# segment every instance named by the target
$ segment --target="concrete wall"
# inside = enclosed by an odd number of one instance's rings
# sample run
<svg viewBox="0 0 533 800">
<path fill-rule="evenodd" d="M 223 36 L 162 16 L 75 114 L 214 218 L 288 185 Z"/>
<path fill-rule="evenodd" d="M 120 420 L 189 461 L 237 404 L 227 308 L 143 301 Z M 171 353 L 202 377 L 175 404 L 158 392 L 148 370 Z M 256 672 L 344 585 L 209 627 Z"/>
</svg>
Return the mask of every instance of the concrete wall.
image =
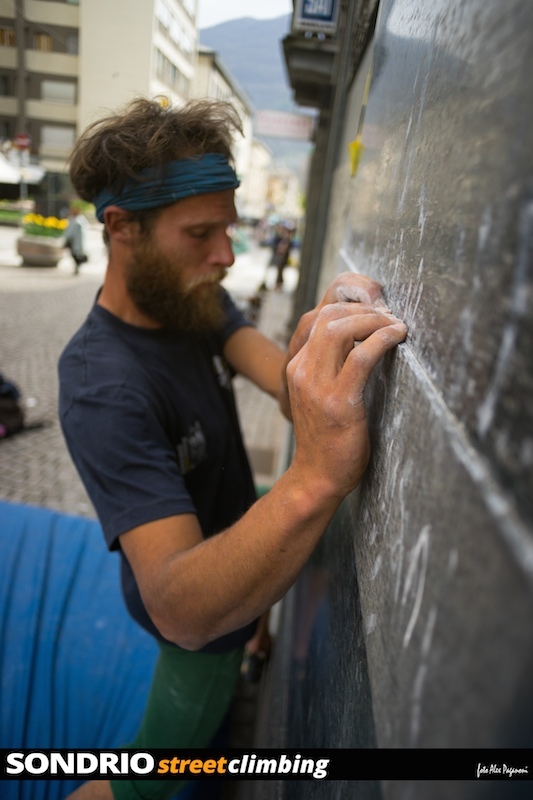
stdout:
<svg viewBox="0 0 533 800">
<path fill-rule="evenodd" d="M 533 66 L 533 6 L 514 0 L 504 4 L 497 0 L 383 0 L 373 43 L 353 83 L 337 163 L 322 269 L 324 281 L 343 268 L 366 273 L 383 283 L 390 308 L 408 323 L 409 339 L 378 368 L 367 391 L 373 446 L 372 462 L 361 487 L 349 498 L 284 605 L 275 655 L 268 674 L 260 726 L 260 743 L 293 747 L 531 747 L 533 743 L 533 624 L 533 365 L 532 360 L 533 148 L 530 89 Z M 489 784 L 466 783 L 453 788 L 392 781 L 361 786 L 334 784 L 287 783 L 276 797 L 471 798 L 494 796 Z M 350 175 L 348 145 L 358 134 L 362 111 L 361 86 L 370 68 L 373 75 L 362 130 L 363 152 L 356 175 Z"/>
</svg>

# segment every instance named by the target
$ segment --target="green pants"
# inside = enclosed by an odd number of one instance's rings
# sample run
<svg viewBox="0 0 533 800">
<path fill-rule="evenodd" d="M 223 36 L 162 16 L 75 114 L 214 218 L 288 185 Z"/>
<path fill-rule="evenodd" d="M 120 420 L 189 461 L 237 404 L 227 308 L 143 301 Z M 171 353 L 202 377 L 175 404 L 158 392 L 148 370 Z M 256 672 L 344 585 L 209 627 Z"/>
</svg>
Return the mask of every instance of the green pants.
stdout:
<svg viewBox="0 0 533 800">
<path fill-rule="evenodd" d="M 169 645 L 160 644 L 160 650 L 143 720 L 134 741 L 124 747 L 129 749 L 146 750 L 161 748 L 174 750 L 207 747 L 226 715 L 237 684 L 243 652 L 241 647 L 224 654 L 208 654 L 185 651 Z M 111 780 L 111 786 L 115 800 L 166 800 L 173 797 L 187 785 L 187 780 Z"/>
</svg>

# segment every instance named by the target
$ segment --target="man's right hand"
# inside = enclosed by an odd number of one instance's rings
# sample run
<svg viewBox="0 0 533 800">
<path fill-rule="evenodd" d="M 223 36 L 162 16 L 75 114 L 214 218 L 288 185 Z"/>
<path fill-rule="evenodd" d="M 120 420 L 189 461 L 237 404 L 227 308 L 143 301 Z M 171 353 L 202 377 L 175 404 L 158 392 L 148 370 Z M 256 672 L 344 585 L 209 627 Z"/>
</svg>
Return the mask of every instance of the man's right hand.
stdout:
<svg viewBox="0 0 533 800">
<path fill-rule="evenodd" d="M 365 304 L 377 311 L 388 311 L 382 295 L 382 287 L 380 283 L 362 274 L 347 271 L 338 274 L 328 287 L 319 304 L 314 308 L 302 315 L 290 340 L 287 351 L 285 367 L 305 344 L 321 310 L 328 305 L 345 302 L 357 304 Z M 278 396 L 280 407 L 286 417 L 292 421 L 292 412 L 290 405 L 284 369 Z"/>
<path fill-rule="evenodd" d="M 352 302 L 338 302 L 323 305 L 318 312 L 307 341 L 290 361 L 287 370 L 289 392 L 295 435 L 296 449 L 292 465 L 306 481 L 310 481 L 314 491 L 325 498 L 329 495 L 340 500 L 358 485 L 366 468 L 370 452 L 364 402 L 364 388 L 373 369 L 387 352 L 405 339 L 407 332 L 405 325 L 390 313 L 381 310 L 381 306 Z"/>
</svg>

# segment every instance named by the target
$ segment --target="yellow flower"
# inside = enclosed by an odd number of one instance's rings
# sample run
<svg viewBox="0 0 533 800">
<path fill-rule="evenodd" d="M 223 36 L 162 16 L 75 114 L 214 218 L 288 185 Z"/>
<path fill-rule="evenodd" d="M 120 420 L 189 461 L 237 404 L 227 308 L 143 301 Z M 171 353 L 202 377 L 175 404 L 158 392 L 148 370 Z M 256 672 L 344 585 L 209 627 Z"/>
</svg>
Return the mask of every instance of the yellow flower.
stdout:
<svg viewBox="0 0 533 800">
<path fill-rule="evenodd" d="M 30 213 L 24 216 L 22 220 L 23 227 L 26 233 L 30 235 L 42 235 L 56 237 L 60 237 L 65 228 L 68 226 L 68 220 L 61 220 L 54 216 L 45 217 L 39 214 Z"/>
</svg>

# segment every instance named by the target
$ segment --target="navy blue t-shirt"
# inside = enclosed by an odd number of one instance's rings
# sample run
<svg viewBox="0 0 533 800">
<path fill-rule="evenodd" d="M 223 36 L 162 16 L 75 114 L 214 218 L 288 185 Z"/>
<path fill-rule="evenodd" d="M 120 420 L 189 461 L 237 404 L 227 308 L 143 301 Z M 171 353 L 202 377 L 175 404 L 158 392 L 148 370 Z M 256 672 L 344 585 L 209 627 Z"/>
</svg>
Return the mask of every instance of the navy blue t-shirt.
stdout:
<svg viewBox="0 0 533 800">
<path fill-rule="evenodd" d="M 256 499 L 253 480 L 240 433 L 228 366 L 223 357 L 223 347 L 229 336 L 248 322 L 224 291 L 224 300 L 227 313 L 223 330 L 203 335 L 155 330 L 128 325 L 97 304 L 62 353 L 59 363 L 60 394 L 59 401 L 60 421 L 71 456 L 97 512 L 109 549 L 120 548 L 119 536 L 137 526 L 159 519 L 183 513 L 197 514 L 204 537 L 210 537 L 235 523 Z M 133 618 L 159 640 L 164 641 L 146 612 L 129 563 L 120 550 L 122 586 L 126 604 Z M 254 623 L 206 645 L 204 652 L 222 652 L 245 643 L 255 631 Z"/>
</svg>

